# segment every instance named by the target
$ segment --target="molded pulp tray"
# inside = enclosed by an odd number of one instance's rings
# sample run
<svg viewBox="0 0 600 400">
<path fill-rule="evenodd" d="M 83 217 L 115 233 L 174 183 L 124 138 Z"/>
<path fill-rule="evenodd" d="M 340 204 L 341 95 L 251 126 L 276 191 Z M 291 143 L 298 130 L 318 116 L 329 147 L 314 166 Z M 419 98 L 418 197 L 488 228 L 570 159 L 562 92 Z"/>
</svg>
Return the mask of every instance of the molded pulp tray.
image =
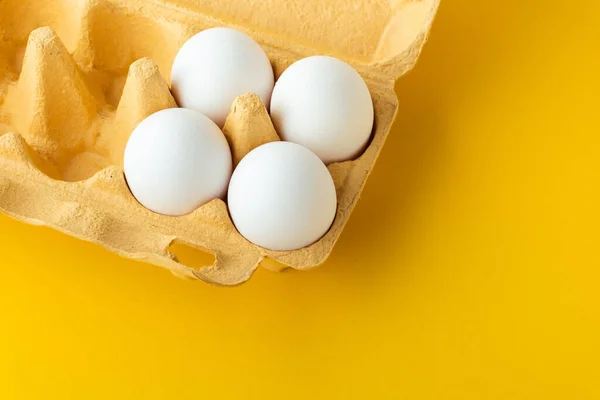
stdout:
<svg viewBox="0 0 600 400">
<path fill-rule="evenodd" d="M 0 0 L 0 210 L 14 218 L 30 223 L 49 226 L 79 238 L 102 245 L 117 254 L 163 266 L 179 276 L 194 278 L 220 285 L 236 285 L 247 280 L 262 261 L 264 266 L 282 265 L 305 270 L 322 263 L 327 258 L 346 223 L 389 132 L 398 106 L 394 88 L 394 81 L 413 67 L 428 34 L 439 0 L 139 0 Z M 248 33 L 264 47 L 278 77 L 292 62 L 307 56 L 321 54 L 333 55 L 351 64 L 366 80 L 374 102 L 375 126 L 371 143 L 363 155 L 356 160 L 328 165 L 338 192 L 338 212 L 330 231 L 318 242 L 301 250 L 277 252 L 265 250 L 246 241 L 234 228 L 223 200 L 213 200 L 187 216 L 169 217 L 148 212 L 131 196 L 122 172 L 122 154 L 129 134 L 140 120 L 157 110 L 176 106 L 167 86 L 171 64 L 180 46 L 193 34 L 214 26 L 230 26 Z M 255 107 L 252 96 L 242 96 L 232 108 L 231 124 L 250 131 L 266 121 L 264 107 Z M 215 263 L 208 267 L 192 268 L 181 264 L 169 249 L 174 242 L 214 253 Z"/>
</svg>

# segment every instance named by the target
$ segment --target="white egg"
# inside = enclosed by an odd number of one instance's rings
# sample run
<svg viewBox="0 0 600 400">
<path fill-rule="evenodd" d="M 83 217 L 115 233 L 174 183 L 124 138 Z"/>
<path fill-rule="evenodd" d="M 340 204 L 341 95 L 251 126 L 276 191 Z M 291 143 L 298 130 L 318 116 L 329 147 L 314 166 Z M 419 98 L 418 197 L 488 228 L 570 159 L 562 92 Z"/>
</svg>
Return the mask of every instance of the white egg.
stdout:
<svg viewBox="0 0 600 400">
<path fill-rule="evenodd" d="M 303 145 L 313 151 L 327 164 L 356 158 L 365 150 L 371 135 L 374 119 L 373 103 L 367 86 L 359 74 L 347 64 L 335 58 L 324 56 L 315 56 L 299 60 L 286 69 L 276 83 L 271 100 L 271 114 L 276 130 L 282 139 Z"/>
<path fill-rule="evenodd" d="M 317 156 L 303 146 L 287 142 L 271 142 L 254 149 L 243 158 L 235 170 L 229 185 L 228 204 L 232 219 L 239 232 L 248 240 L 262 247 L 273 250 L 293 250 L 308 246 L 321 238 L 329 229 L 335 217 L 337 205 L 336 192 L 333 180 L 327 168 Z"/>
<path fill-rule="evenodd" d="M 186 214 L 215 198 L 224 198 L 232 171 L 232 161 L 230 149 L 225 137 L 215 123 L 205 116 L 193 110 L 174 108 L 160 111 L 151 115 L 142 121 L 131 134 L 126 147 L 124 157 L 124 172 L 131 191 L 135 197 L 143 206 L 157 213 L 174 216 Z"/>
<path fill-rule="evenodd" d="M 246 34 L 230 28 L 212 28 L 201 32 L 189 39 L 179 51 L 174 61 L 171 74 L 172 90 L 175 98 L 180 107 L 194 109 L 206 115 L 222 128 L 234 100 L 237 96 L 247 93 L 254 93 L 259 96 L 268 109 L 274 83 L 273 71 L 269 59 L 259 44 Z"/>
</svg>

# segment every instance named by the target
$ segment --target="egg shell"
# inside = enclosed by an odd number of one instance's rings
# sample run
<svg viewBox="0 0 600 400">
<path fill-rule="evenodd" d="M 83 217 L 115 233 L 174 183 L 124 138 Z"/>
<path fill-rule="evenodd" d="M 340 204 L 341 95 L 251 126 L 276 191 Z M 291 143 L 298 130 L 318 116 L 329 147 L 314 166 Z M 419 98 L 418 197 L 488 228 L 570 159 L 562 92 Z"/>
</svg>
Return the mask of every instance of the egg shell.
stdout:
<svg viewBox="0 0 600 400">
<path fill-rule="evenodd" d="M 137 200 L 148 209 L 161 214 L 175 216 L 187 214 L 211 200 L 224 197 L 232 170 L 231 154 L 226 139 L 218 127 L 207 117 L 193 110 L 173 108 L 163 110 L 153 114 L 142 121 L 132 133 L 125 149 L 124 162 L 125 175 L 130 189 Z"/>
<path fill-rule="evenodd" d="M 172 90 L 177 103 L 182 107 L 194 109 L 206 115 L 222 128 L 235 97 L 247 93 L 254 93 L 259 96 L 268 109 L 274 84 L 273 70 L 269 60 L 262 48 L 249 36 L 237 30 L 226 28 L 211 28 L 203 31 L 190 38 L 179 51 L 174 61 L 171 74 Z"/>
<path fill-rule="evenodd" d="M 336 58 L 325 56 L 314 56 L 299 60 L 286 69 L 276 83 L 272 96 L 271 115 L 276 129 L 281 139 L 303 145 L 319 156 L 326 164 L 354 159 L 360 155 L 367 146 L 373 128 L 374 116 L 373 104 L 369 90 L 363 79 L 351 66 Z"/>
<path fill-rule="evenodd" d="M 321 238 L 329 229 L 334 219 L 337 205 L 335 185 L 329 172 L 321 160 L 309 150 L 302 146 L 288 142 L 271 142 L 258 147 L 246 155 L 235 170 L 230 183 L 228 195 L 229 210 L 233 221 L 239 232 L 248 240 L 262 247 L 272 250 L 293 250 L 308 246 Z"/>
</svg>

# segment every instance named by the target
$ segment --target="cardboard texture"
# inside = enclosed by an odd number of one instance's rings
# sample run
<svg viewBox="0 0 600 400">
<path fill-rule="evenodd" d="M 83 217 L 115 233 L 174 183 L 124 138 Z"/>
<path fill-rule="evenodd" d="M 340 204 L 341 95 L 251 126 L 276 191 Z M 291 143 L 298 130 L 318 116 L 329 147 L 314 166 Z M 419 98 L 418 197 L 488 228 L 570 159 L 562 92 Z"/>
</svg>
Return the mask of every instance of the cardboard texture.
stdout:
<svg viewBox="0 0 600 400">
<path fill-rule="evenodd" d="M 259 264 L 275 271 L 287 266 L 306 270 L 320 264 L 327 258 L 346 223 L 389 132 L 398 106 L 394 88 L 395 80 L 412 68 L 427 37 L 439 0 L 379 0 L 367 2 L 359 0 L 171 0 L 167 1 L 117 0 L 5 0 L 0 2 L 0 210 L 12 217 L 33 224 L 46 225 L 76 237 L 101 245 L 117 254 L 163 266 L 175 274 L 220 285 L 237 285 L 249 279 Z M 322 54 L 335 56 L 351 64 L 366 80 L 374 102 L 375 124 L 371 144 L 357 160 L 328 165 L 337 189 L 338 211 L 331 229 L 320 241 L 304 249 L 284 252 L 269 251 L 249 243 L 234 228 L 224 202 L 216 199 L 186 216 L 171 217 L 154 214 L 140 205 L 129 192 L 122 170 L 123 151 L 130 132 L 143 118 L 162 109 L 176 106 L 168 85 L 171 64 L 179 48 L 193 34 L 214 26 L 228 26 L 244 31 L 264 46 L 278 77 L 291 63 L 306 56 Z M 236 163 L 252 148 L 278 138 L 262 102 L 254 95 L 244 95 L 235 100 L 224 129 Z M 209 267 L 195 268 L 182 265 L 168 249 L 174 242 L 215 254 L 215 263 Z"/>
</svg>

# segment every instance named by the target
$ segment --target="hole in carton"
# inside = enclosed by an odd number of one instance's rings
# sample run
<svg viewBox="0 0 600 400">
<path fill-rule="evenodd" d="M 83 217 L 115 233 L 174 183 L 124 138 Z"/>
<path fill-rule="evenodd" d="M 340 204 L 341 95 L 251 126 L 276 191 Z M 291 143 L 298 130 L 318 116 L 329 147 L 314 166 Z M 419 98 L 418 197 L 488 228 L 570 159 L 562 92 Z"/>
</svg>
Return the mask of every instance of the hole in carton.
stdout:
<svg viewBox="0 0 600 400">
<path fill-rule="evenodd" d="M 174 240 L 169 247 L 169 252 L 176 256 L 178 262 L 191 268 L 198 269 L 215 264 L 214 263 L 216 258 L 212 252 L 198 247 L 189 245 L 186 243 L 178 240 Z"/>
</svg>

